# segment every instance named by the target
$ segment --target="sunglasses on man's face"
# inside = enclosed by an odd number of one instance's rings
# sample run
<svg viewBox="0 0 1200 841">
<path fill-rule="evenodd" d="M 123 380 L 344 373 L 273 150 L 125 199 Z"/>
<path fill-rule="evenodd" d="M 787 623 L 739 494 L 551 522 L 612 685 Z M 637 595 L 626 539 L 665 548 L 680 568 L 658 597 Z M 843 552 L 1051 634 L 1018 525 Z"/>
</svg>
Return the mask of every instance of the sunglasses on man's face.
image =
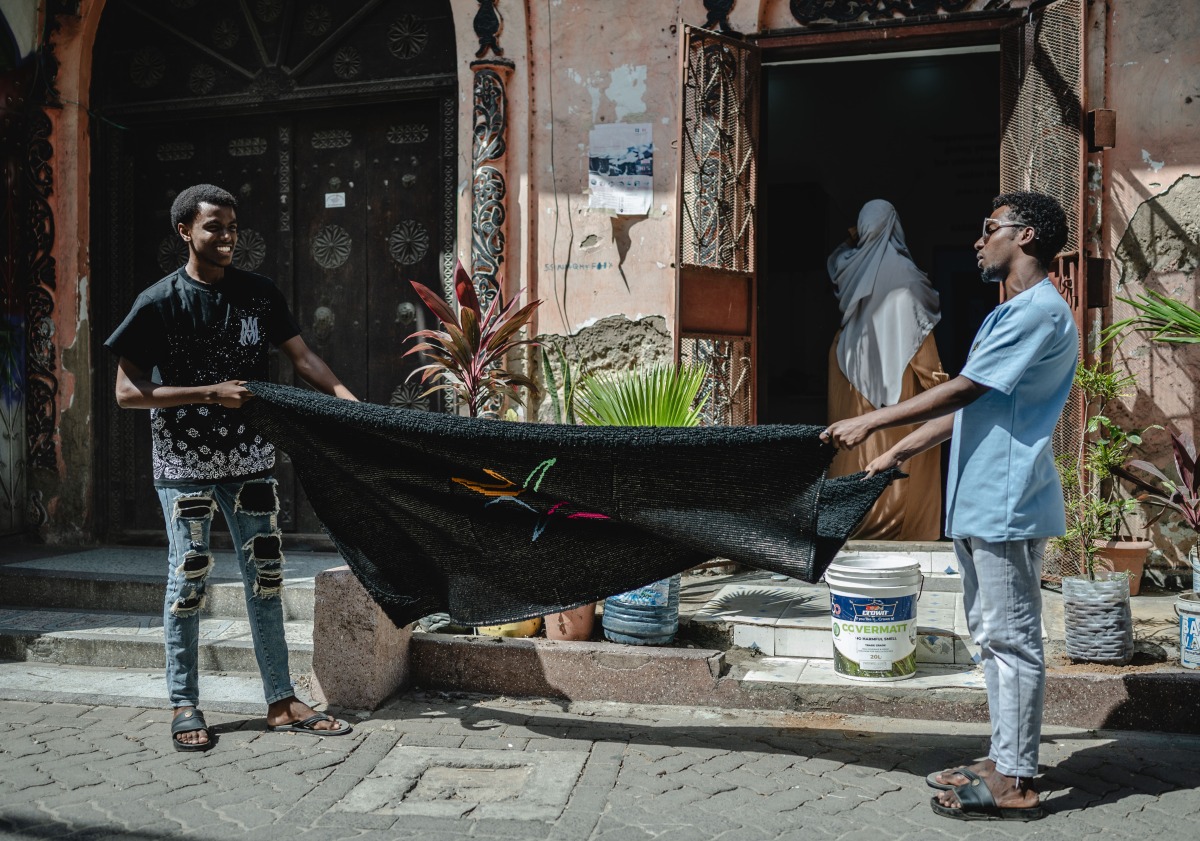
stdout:
<svg viewBox="0 0 1200 841">
<path fill-rule="evenodd" d="M 995 233 L 1002 228 L 1013 227 L 1032 227 L 1024 223 L 1016 222 L 1002 222 L 987 216 L 983 221 L 981 238 L 986 241 Z"/>
</svg>

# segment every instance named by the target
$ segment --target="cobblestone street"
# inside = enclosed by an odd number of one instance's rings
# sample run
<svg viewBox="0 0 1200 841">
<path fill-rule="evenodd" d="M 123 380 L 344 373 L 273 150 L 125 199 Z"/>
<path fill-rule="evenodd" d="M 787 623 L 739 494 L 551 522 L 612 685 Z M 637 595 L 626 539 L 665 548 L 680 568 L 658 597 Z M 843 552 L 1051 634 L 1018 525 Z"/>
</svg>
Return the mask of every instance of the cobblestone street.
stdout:
<svg viewBox="0 0 1200 841">
<path fill-rule="evenodd" d="M 924 774 L 981 754 L 986 730 L 983 726 L 872 718 L 589 704 L 413 694 L 361 719 L 350 737 L 326 738 L 264 732 L 263 718 L 209 712 L 219 743 L 208 753 L 177 753 L 170 747 L 165 710 L 0 701 L 0 838 L 227 839 L 545 839 L 613 841 L 724 839 L 734 841 L 781 839 L 1069 837 L 1145 838 L 1150 834 L 1189 837 L 1200 813 L 1200 791 L 1195 790 L 1200 737 L 1049 728 L 1044 737 L 1039 788 L 1051 813 L 1042 821 L 1023 825 L 954 822 L 931 813 Z"/>
</svg>

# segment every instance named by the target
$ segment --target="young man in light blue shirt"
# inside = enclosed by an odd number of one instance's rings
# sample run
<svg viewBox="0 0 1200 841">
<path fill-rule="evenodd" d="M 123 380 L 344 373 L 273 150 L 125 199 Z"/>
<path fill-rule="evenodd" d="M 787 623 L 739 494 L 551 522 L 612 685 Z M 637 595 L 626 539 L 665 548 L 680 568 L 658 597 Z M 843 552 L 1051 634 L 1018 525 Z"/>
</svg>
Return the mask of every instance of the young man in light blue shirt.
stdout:
<svg viewBox="0 0 1200 841">
<path fill-rule="evenodd" d="M 961 565 L 968 626 L 981 651 L 992 727 L 991 746 L 987 760 L 929 775 L 928 784 L 942 790 L 932 801 L 933 811 L 951 818 L 1033 820 L 1045 814 L 1029 782 L 1036 775 L 1045 682 L 1045 663 L 1041 634 L 1040 566 L 1046 539 L 1065 532 L 1064 505 L 1050 440 L 1069 393 L 1078 358 L 1078 335 L 1072 312 L 1048 277 L 1047 268 L 1067 240 L 1066 216 L 1053 198 L 1033 192 L 997 196 L 975 247 L 983 280 L 1004 283 L 1007 300 L 991 313 L 977 332 L 966 365 L 957 377 L 904 402 L 831 425 L 820 437 L 840 448 L 854 448 L 880 428 L 927 422 L 866 467 L 868 475 L 902 464 L 920 452 L 951 438 L 946 527 Z"/>
</svg>

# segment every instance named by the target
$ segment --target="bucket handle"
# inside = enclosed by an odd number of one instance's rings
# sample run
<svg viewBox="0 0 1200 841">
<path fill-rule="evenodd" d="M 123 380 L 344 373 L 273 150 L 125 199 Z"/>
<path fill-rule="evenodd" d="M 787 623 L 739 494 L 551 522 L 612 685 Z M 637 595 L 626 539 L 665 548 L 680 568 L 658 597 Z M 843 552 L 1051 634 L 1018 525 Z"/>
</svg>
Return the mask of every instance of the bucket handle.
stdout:
<svg viewBox="0 0 1200 841">
<path fill-rule="evenodd" d="M 923 588 L 925 580 L 925 577 L 923 573 L 918 573 L 920 577 L 919 589 L 917 597 L 918 602 L 923 592 Z M 1177 605 L 1176 610 L 1178 611 Z"/>
</svg>

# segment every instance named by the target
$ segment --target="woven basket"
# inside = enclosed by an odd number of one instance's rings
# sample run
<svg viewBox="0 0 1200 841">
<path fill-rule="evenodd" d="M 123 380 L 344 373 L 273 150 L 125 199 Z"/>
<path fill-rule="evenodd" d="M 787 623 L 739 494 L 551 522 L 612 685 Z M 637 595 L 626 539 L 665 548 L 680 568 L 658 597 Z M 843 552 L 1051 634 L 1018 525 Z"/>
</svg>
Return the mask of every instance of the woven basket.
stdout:
<svg viewBox="0 0 1200 841">
<path fill-rule="evenodd" d="M 1134 654 L 1133 623 L 1129 600 L 1129 580 L 1126 574 L 1117 574 L 1104 579 L 1091 580 L 1083 576 L 1070 576 L 1062 578 L 1062 589 L 1067 653 L 1070 659 L 1097 663 L 1120 665 L 1129 663 Z"/>
</svg>

